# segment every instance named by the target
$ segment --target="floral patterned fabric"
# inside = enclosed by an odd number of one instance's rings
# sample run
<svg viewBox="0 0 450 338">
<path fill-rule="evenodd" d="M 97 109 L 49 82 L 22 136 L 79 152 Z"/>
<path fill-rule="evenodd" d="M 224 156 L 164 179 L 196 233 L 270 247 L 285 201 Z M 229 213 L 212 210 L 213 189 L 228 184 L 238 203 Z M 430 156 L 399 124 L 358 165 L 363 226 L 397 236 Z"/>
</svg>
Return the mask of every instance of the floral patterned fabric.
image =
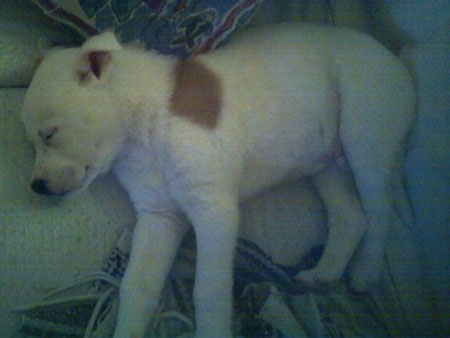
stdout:
<svg viewBox="0 0 450 338">
<path fill-rule="evenodd" d="M 232 33 L 244 26 L 251 19 L 256 6 L 260 4 L 263 0 L 113 0 L 82 0 L 69 2 L 60 0 L 31 0 L 47 14 L 63 25 L 67 26 L 83 37 L 87 37 L 103 31 L 113 30 L 122 42 L 139 42 L 144 44 L 147 49 L 154 49 L 165 54 L 172 54 L 186 57 L 193 54 L 205 52 L 215 48 L 228 40 Z"/>
</svg>

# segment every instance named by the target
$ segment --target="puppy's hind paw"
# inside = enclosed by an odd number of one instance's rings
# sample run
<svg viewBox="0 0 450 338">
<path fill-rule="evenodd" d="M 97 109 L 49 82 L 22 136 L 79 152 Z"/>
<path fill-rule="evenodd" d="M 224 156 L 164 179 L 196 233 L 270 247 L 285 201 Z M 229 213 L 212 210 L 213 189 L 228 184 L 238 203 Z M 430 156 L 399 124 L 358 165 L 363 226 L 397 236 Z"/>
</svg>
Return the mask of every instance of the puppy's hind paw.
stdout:
<svg viewBox="0 0 450 338">
<path fill-rule="evenodd" d="M 301 271 L 297 274 L 296 278 L 298 285 L 299 289 L 307 290 L 324 291 L 332 289 L 339 280 L 339 276 L 335 276 L 334 274 L 327 272 L 322 271 L 316 268 L 312 268 L 314 269 Z"/>
<path fill-rule="evenodd" d="M 379 287 L 379 279 L 377 275 L 368 273 L 357 273 L 356 275 L 354 270 L 350 275 L 349 280 L 349 285 L 350 289 L 356 293 L 364 294 L 365 293 L 373 293 L 377 291 Z M 364 271 L 359 271 L 362 272 Z"/>
<path fill-rule="evenodd" d="M 369 262 L 363 263 L 365 262 L 357 261 L 350 266 L 349 273 L 348 282 L 351 290 L 357 293 L 372 293 L 376 292 L 379 288 L 381 272 L 381 268 L 376 264 L 369 264 Z"/>
<path fill-rule="evenodd" d="M 215 337 L 232 338 L 233 336 L 231 331 L 215 332 L 212 335 L 209 331 L 208 333 L 202 332 L 197 331 L 194 335 L 187 335 L 186 338 L 198 338 Z M 185 338 L 184 335 L 183 338 Z"/>
</svg>

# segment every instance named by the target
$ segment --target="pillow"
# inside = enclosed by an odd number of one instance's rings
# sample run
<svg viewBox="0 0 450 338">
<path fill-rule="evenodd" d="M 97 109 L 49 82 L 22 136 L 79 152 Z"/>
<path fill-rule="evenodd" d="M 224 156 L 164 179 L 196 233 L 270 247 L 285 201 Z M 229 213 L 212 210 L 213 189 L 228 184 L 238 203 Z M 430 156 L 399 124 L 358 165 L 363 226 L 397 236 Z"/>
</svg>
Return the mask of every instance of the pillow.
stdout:
<svg viewBox="0 0 450 338">
<path fill-rule="evenodd" d="M 194 54 L 208 51 L 227 41 L 232 33 L 246 25 L 252 16 L 256 7 L 260 4 L 262 0 L 165 0 L 80 0 L 76 1 L 50 0 L 31 0 L 37 5 L 48 15 L 81 36 L 86 37 L 105 31 L 114 31 L 122 42 L 139 42 L 144 44 L 146 48 L 156 50 L 164 54 L 173 54 L 184 57 Z"/>
<path fill-rule="evenodd" d="M 64 200 L 38 196 L 31 191 L 29 184 L 34 158 L 32 147 L 26 140 L 24 129 L 20 121 L 19 112 L 26 89 L 1 88 L 0 93 L 0 153 L 3 159 L 0 163 L 0 257 L 2 257 L 0 277 L 0 337 L 15 337 L 18 324 L 16 316 L 9 311 L 21 304 L 28 303 L 40 298 L 49 289 L 59 286 L 76 275 L 96 270 L 114 246 L 124 227 L 133 227 L 135 222 L 134 212 L 125 192 L 111 175 L 107 175 L 97 180 L 80 195 L 69 200 Z"/>
</svg>

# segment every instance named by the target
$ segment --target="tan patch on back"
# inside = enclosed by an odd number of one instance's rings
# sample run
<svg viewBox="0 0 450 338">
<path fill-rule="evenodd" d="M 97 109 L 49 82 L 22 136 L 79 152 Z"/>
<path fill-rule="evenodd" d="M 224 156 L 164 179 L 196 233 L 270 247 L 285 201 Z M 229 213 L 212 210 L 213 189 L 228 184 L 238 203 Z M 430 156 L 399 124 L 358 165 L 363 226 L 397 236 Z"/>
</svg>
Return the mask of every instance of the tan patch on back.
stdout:
<svg viewBox="0 0 450 338">
<path fill-rule="evenodd" d="M 200 125 L 209 129 L 213 129 L 217 126 L 220 116 L 222 101 L 222 89 L 220 80 L 216 74 L 199 62 L 195 60 L 180 60 L 177 64 L 175 70 L 175 76 L 176 84 L 172 99 L 170 108 L 173 113 L 178 116 L 184 117 Z"/>
</svg>

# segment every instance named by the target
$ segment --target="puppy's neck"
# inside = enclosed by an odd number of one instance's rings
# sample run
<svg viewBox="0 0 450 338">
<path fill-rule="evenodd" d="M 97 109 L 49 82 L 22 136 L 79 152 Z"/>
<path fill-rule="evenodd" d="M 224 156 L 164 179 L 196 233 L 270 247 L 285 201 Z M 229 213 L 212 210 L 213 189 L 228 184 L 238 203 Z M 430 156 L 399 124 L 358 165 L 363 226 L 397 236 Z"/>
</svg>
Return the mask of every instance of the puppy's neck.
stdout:
<svg viewBox="0 0 450 338">
<path fill-rule="evenodd" d="M 139 143 L 144 145 L 149 143 L 154 131 L 168 113 L 170 108 L 170 102 L 175 88 L 174 71 L 177 63 L 177 59 L 169 56 L 160 55 L 153 52 L 145 51 L 139 52 L 135 50 L 124 50 L 114 52 L 113 59 L 115 70 L 110 82 L 112 93 L 118 103 L 120 117 L 128 131 L 128 140 Z"/>
</svg>

